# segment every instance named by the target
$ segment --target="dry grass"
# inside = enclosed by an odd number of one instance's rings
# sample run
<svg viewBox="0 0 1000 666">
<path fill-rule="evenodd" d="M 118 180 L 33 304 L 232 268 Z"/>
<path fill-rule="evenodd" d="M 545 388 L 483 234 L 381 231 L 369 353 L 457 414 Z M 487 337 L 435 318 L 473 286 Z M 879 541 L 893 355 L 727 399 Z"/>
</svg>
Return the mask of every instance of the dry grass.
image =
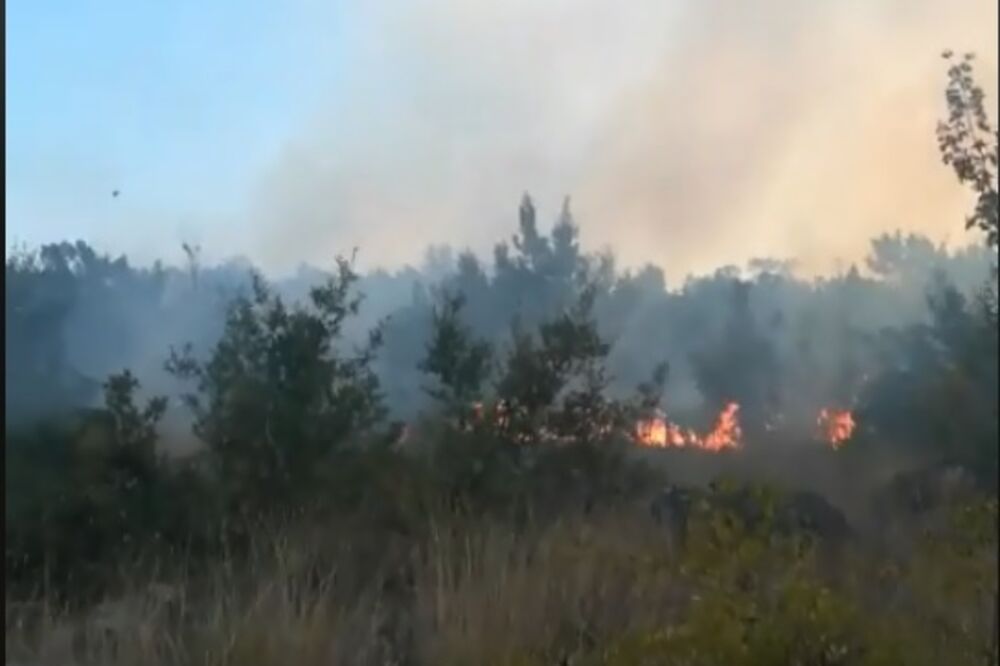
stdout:
<svg viewBox="0 0 1000 666">
<path fill-rule="evenodd" d="M 344 526 L 283 531 L 260 538 L 247 562 L 224 561 L 201 573 L 188 572 L 172 580 L 136 582 L 99 605 L 82 612 L 59 611 L 42 601 L 32 604 L 6 603 L 6 663 L 20 666 L 147 665 L 261 666 L 357 664 L 432 664 L 436 666 L 540 666 L 550 664 L 633 664 L 666 662 L 607 657 L 604 647 L 616 644 L 655 650 L 664 629 L 688 622 L 694 641 L 714 642 L 715 624 L 734 635 L 725 613 L 716 620 L 714 607 L 692 611 L 691 600 L 711 589 L 691 590 L 681 555 L 672 553 L 664 535 L 642 513 L 615 510 L 602 515 L 581 516 L 516 532 L 498 523 L 468 525 L 456 521 L 433 524 L 421 538 L 404 540 L 359 532 L 343 540 Z M 721 556 L 716 552 L 697 555 L 703 563 Z M 780 616 L 771 624 L 796 623 Z"/>
<path fill-rule="evenodd" d="M 419 586 L 417 614 L 420 624 L 419 652 L 429 663 L 482 664 L 486 658 L 503 663 L 525 653 L 575 652 L 585 650 L 617 633 L 634 628 L 639 617 L 646 623 L 666 621 L 670 608 L 670 580 L 664 560 L 668 551 L 660 533 L 649 530 L 644 521 L 626 521 L 605 515 L 592 520 L 564 523 L 541 532 L 517 538 L 505 531 L 487 530 L 475 536 L 459 535 L 438 538 L 429 553 L 430 557 L 421 570 L 425 578 Z M 652 553 L 658 553 L 661 561 L 655 561 Z"/>
<path fill-rule="evenodd" d="M 670 578 L 648 575 L 661 564 L 642 554 L 667 552 L 659 533 L 642 520 L 627 521 L 619 515 L 569 521 L 519 534 L 497 524 L 472 529 L 454 524 L 434 525 L 426 539 L 407 547 L 388 546 L 376 557 L 347 545 L 330 548 L 321 537 L 304 546 L 301 537 L 276 536 L 257 546 L 252 560 L 240 567 L 223 562 L 210 572 L 180 582 L 139 583 L 85 612 L 64 612 L 44 604 L 7 604 L 7 663 L 39 665 L 126 664 L 285 665 L 424 663 L 433 664 L 501 664 L 522 654 L 583 649 L 615 633 L 668 616 Z"/>
</svg>

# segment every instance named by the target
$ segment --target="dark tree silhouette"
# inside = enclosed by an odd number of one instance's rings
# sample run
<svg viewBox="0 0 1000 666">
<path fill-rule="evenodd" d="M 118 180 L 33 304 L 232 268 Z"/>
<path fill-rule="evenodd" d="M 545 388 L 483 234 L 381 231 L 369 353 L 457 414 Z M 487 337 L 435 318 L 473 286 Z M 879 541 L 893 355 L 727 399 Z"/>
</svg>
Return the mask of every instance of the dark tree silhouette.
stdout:
<svg viewBox="0 0 1000 666">
<path fill-rule="evenodd" d="M 381 340 L 381 330 L 372 331 L 367 346 L 349 354 L 343 348 L 342 332 L 345 322 L 358 312 L 362 298 L 351 291 L 357 276 L 346 261 L 338 259 L 339 273 L 310 292 L 311 306 L 287 307 L 258 274 L 253 276 L 252 295 L 238 297 L 229 308 L 223 334 L 207 361 L 196 360 L 189 347 L 172 355 L 167 367 L 180 377 L 195 380 L 197 389 L 185 397 L 196 417 L 195 432 L 206 444 L 218 480 L 226 487 L 226 495 L 248 507 L 259 508 L 300 497 L 333 454 L 353 437 L 377 423 L 384 413 L 376 377 L 370 366 Z"/>
<path fill-rule="evenodd" d="M 983 231 L 990 246 L 998 247 L 998 130 L 991 125 L 985 106 L 985 94 L 973 77 L 974 54 L 966 54 L 956 62 L 951 51 L 943 55 L 951 64 L 948 71 L 948 83 L 945 93 L 949 114 L 947 120 L 940 122 L 937 129 L 938 142 L 944 163 L 951 166 L 960 182 L 970 187 L 977 196 L 975 208 L 966 221 L 966 228 L 977 228 Z"/>
</svg>

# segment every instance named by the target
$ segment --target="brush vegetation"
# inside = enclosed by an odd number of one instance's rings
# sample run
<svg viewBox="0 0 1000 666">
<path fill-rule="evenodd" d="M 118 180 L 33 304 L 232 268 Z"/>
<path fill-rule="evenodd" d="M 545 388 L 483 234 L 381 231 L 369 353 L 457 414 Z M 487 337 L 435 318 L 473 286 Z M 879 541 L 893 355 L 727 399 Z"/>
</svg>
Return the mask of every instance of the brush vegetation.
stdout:
<svg viewBox="0 0 1000 666">
<path fill-rule="evenodd" d="M 533 203 L 525 198 L 513 247 L 498 245 L 492 277 L 468 257 L 433 296 L 356 336 L 364 304 L 351 261 L 343 260 L 301 300 L 286 299 L 259 275 L 229 299 L 214 335 L 170 349 L 165 367 L 190 418 L 191 451 L 181 455 L 164 445 L 162 428 L 171 400 L 143 393 L 140 378 L 127 369 L 96 383 L 72 365 L 47 325 L 83 302 L 98 310 L 117 298 L 153 303 L 163 276 L 99 257 L 85 245 L 52 246 L 7 261 L 7 406 L 27 415 L 6 427 L 5 630 L 7 664 L 266 664 L 601 665 L 978 665 L 997 664 L 997 316 L 995 283 L 969 297 L 944 282 L 931 291 L 926 319 L 854 340 L 840 384 L 863 426 L 837 451 L 788 426 L 775 425 L 782 388 L 806 386 L 821 373 L 791 363 L 773 344 L 781 325 L 762 325 L 749 303 L 752 292 L 793 283 L 770 270 L 753 282 L 722 273 L 699 287 L 727 304 L 719 327 L 699 322 L 696 311 L 674 311 L 700 345 L 684 363 L 709 405 L 740 402 L 746 448 L 720 452 L 636 447 L 635 423 L 656 413 L 676 368 L 667 361 L 634 363 L 623 388 L 615 344 L 601 325 L 642 294 L 639 277 L 616 278 L 610 263 L 580 253 L 568 208 L 550 238 L 537 233 Z M 992 258 L 997 244 L 996 133 L 988 124 L 968 58 L 952 63 L 947 98 L 951 114 L 938 130 L 942 156 L 977 197 L 967 226 L 984 232 Z M 427 328 L 412 366 L 424 397 L 419 412 L 403 422 L 383 386 L 385 364 L 413 358 L 393 331 L 422 317 Z M 903 288 L 892 280 L 867 281 L 854 273 L 837 287 L 856 299 Z M 882 260 L 909 246 L 883 238 Z"/>
</svg>

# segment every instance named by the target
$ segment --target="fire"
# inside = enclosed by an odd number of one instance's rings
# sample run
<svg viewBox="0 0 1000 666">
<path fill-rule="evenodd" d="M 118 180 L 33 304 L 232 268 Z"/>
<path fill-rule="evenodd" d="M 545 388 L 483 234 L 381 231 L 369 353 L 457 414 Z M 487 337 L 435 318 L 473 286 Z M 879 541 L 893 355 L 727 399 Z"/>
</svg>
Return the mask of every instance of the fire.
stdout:
<svg viewBox="0 0 1000 666">
<path fill-rule="evenodd" d="M 738 419 L 739 405 L 730 401 L 719 414 L 712 430 L 704 435 L 700 435 L 689 429 L 683 429 L 670 421 L 662 414 L 650 419 L 640 421 L 636 428 L 636 440 L 641 446 L 662 448 L 677 447 L 689 447 L 712 451 L 741 448 L 742 444 L 742 430 Z M 825 408 L 820 411 L 817 421 L 820 438 L 833 448 L 838 449 L 853 435 L 856 425 L 852 411 L 844 409 Z M 773 431 L 779 428 L 783 418 L 778 414 L 777 423 L 770 421 L 764 425 L 766 430 Z"/>
<path fill-rule="evenodd" d="M 856 425 L 851 411 L 828 408 L 824 408 L 820 411 L 817 421 L 821 437 L 835 449 L 840 448 L 852 435 Z"/>
<path fill-rule="evenodd" d="M 642 444 L 648 446 L 666 446 L 669 440 L 668 431 L 669 423 L 659 417 L 640 421 L 637 425 L 637 440 Z"/>
<path fill-rule="evenodd" d="M 734 402 L 730 402 L 721 411 L 712 430 L 704 436 L 700 436 L 691 429 L 684 429 L 660 416 L 641 421 L 637 426 L 636 439 L 640 445 L 650 447 L 690 447 L 713 451 L 738 448 L 741 443 L 742 433 L 737 416 L 740 406 Z"/>
<path fill-rule="evenodd" d="M 503 427 L 509 423 L 510 418 L 506 404 L 502 400 L 492 405 L 487 405 L 479 400 L 469 405 L 469 409 L 468 420 L 465 425 L 466 429 L 472 428 L 472 424 L 479 423 L 489 420 L 493 422 L 496 426 Z"/>
<path fill-rule="evenodd" d="M 704 440 L 705 448 L 716 451 L 727 448 L 736 448 L 742 436 L 742 432 L 737 417 L 739 406 L 736 402 L 729 402 L 720 414 L 713 431 L 708 434 Z"/>
</svg>

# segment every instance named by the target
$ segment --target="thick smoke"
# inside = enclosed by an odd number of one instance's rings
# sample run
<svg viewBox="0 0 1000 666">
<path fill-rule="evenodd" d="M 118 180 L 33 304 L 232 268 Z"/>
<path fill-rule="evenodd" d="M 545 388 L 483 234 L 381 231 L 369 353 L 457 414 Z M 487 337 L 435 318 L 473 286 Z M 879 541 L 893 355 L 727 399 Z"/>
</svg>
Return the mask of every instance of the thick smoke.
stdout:
<svg viewBox="0 0 1000 666">
<path fill-rule="evenodd" d="M 529 326 L 569 304 L 577 295 L 579 271 L 604 267 L 590 276 L 600 285 L 595 314 L 600 331 L 612 344 L 610 362 L 616 392 L 631 392 L 661 360 L 672 365 L 666 400 L 671 410 L 704 416 L 741 389 L 749 397 L 773 393 L 768 411 L 808 419 L 817 404 L 832 400 L 849 405 L 861 375 L 875 371 L 876 339 L 884 329 L 901 328 L 928 320 L 927 295 L 940 276 L 969 296 L 982 287 L 995 253 L 977 245 L 958 252 L 935 246 L 923 237 L 896 234 L 874 240 L 868 262 L 869 278 L 853 271 L 817 281 L 794 277 L 776 261 L 753 260 L 747 268 L 727 267 L 669 290 L 661 270 L 650 265 L 637 272 L 616 270 L 606 259 L 583 253 L 574 242 L 565 246 L 566 267 L 562 273 L 545 274 L 544 269 L 500 268 L 490 260 L 457 254 L 444 245 L 429 250 L 421 268 L 365 271 L 358 286 L 365 298 L 361 313 L 347 326 L 348 344 L 361 343 L 371 328 L 382 322 L 387 336 L 376 363 L 388 405 L 396 416 L 410 418 L 426 405 L 425 378 L 418 370 L 430 332 L 430 312 L 442 287 L 470 298 L 464 316 L 478 335 L 492 341 L 501 352 L 515 315 Z M 248 287 L 250 264 L 241 263 L 147 271 L 91 257 L 89 269 L 71 264 L 70 274 L 51 266 L 37 274 L 7 262 L 7 395 L 33 402 L 18 376 L 32 377 L 31 359 L 63 359 L 68 369 L 95 382 L 128 367 L 140 378 L 148 394 L 178 395 L 182 388 L 162 367 L 170 349 L 191 342 L 200 356 L 208 353 L 221 331 L 226 303 Z M 325 277 L 322 269 L 302 266 L 294 276 L 275 282 L 276 290 L 289 301 L 300 301 Z M 759 354 L 751 352 L 750 365 L 719 366 L 717 360 L 761 339 L 778 365 L 771 369 L 757 364 Z M 15 420 L 19 409 L 35 413 L 51 400 L 45 386 L 37 386 L 38 404 L 8 404 L 8 422 Z M 543 243 L 551 240 L 544 222 L 540 225 Z M 90 405 L 100 397 L 92 391 Z"/>
<path fill-rule="evenodd" d="M 618 270 L 609 256 L 586 254 L 578 244 L 567 208 L 551 227 L 522 208 L 514 244 L 498 243 L 491 261 L 439 245 L 427 250 L 421 268 L 365 271 L 358 287 L 366 296 L 360 316 L 347 328 L 348 344 L 361 342 L 370 328 L 383 321 L 386 339 L 374 365 L 392 418 L 410 421 L 432 406 L 425 390 L 430 380 L 417 369 L 431 335 L 431 308 L 443 288 L 470 298 L 462 319 L 503 354 L 513 317 L 530 325 L 553 315 L 578 297 L 581 273 L 599 287 L 594 315 L 600 331 L 612 345 L 608 365 L 616 395 L 631 394 L 657 364 L 667 360 L 671 370 L 663 404 L 671 419 L 704 432 L 725 402 L 738 401 L 749 455 L 712 460 L 671 453 L 651 459 L 679 481 L 702 482 L 721 472 L 819 490 L 859 521 L 867 517 L 863 489 L 877 487 L 898 470 L 921 464 L 921 442 L 933 434 L 881 433 L 864 444 L 857 460 L 831 466 L 815 437 L 815 415 L 822 406 L 855 409 L 872 378 L 887 378 L 882 396 L 904 395 L 913 382 L 906 364 L 933 362 L 934 350 L 909 353 L 907 337 L 931 320 L 928 298 L 944 283 L 969 296 L 981 290 L 997 256 L 981 244 L 953 252 L 917 235 L 884 235 L 872 241 L 864 275 L 855 269 L 822 279 L 794 277 L 785 261 L 757 259 L 742 267 L 729 266 L 669 289 L 661 269 L 649 264 L 640 271 Z M 130 367 L 142 382 L 144 395 L 162 394 L 173 399 L 160 433 L 163 450 L 183 455 L 201 446 L 191 432 L 190 414 L 176 398 L 186 389 L 163 369 L 169 347 L 191 342 L 203 358 L 221 333 L 226 302 L 248 286 L 250 264 L 240 262 L 149 271 L 98 258 L 84 245 L 64 246 L 62 261 L 58 249 L 42 248 L 43 267 L 28 268 L 8 260 L 6 272 L 6 422 L 9 427 L 73 407 L 99 405 L 98 382 L 109 374 Z M 292 276 L 273 285 L 285 299 L 300 302 L 325 271 L 304 265 Z M 881 420 L 896 418 L 893 401 L 875 406 Z M 67 375 L 89 380 L 89 391 L 64 385 Z M 886 362 L 887 350 L 904 359 L 902 375 Z M 509 205 L 509 229 L 515 217 Z"/>
<path fill-rule="evenodd" d="M 418 261 L 428 240 L 445 240 L 483 252 L 505 229 L 508 203 L 529 187 L 547 207 L 571 192 L 587 244 L 613 247 L 623 264 L 659 263 L 670 281 L 752 256 L 794 257 L 805 274 L 835 270 L 861 258 L 872 235 L 902 226 L 938 240 L 962 241 L 953 224 L 968 210 L 968 200 L 940 164 L 934 140 L 934 123 L 943 113 L 944 68 L 938 56 L 944 48 L 977 51 L 988 96 L 995 99 L 997 4 L 980 0 L 852 0 L 834 3 L 779 0 L 751 3 L 710 1 L 605 3 L 577 2 L 484 4 L 433 0 L 356 7 L 344 16 L 348 73 L 309 128 L 303 130 L 262 177 L 246 212 L 256 245 L 247 252 L 268 268 L 288 268 L 302 260 L 320 263 L 357 245 L 365 249 L 361 260 L 386 266 Z"/>
</svg>

